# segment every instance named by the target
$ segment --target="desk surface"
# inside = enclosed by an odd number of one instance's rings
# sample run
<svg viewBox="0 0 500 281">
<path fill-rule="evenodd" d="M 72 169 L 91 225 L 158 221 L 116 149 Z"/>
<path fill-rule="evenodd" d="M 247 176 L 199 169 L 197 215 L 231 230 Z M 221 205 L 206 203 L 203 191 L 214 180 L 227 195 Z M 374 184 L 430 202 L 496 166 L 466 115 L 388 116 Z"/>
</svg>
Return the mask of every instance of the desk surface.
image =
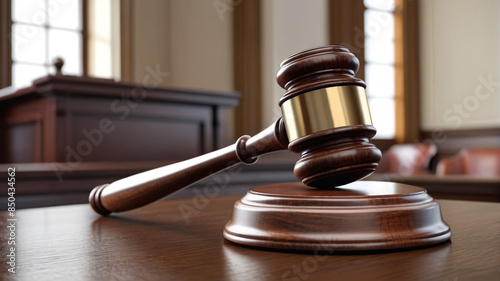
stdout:
<svg viewBox="0 0 500 281">
<path fill-rule="evenodd" d="M 439 280 L 443 281 L 486 280 L 500 280 L 500 204 L 494 203 L 440 200 L 443 216 L 452 229 L 452 242 L 428 248 L 407 251 L 364 253 L 328 253 L 324 252 L 286 253 L 241 247 L 223 240 L 222 231 L 232 212 L 233 204 L 240 197 L 222 197 L 195 201 L 191 199 L 164 201 L 133 211 L 107 217 L 101 217 L 93 212 L 89 205 L 78 205 L 20 210 L 16 211 L 16 280 L 291 280 Z M 8 217 L 4 211 L 0 215 L 1 270 L 0 280 L 6 280 L 15 275 L 8 272 L 6 263 L 8 230 L 6 226 Z"/>
</svg>

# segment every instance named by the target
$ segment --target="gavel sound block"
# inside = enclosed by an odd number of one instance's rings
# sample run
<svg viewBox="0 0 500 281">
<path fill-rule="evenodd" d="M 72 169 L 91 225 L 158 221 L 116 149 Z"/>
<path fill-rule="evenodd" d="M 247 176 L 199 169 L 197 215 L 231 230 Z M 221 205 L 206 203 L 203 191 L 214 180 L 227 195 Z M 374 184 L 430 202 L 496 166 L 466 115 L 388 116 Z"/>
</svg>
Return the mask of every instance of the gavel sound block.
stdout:
<svg viewBox="0 0 500 281">
<path fill-rule="evenodd" d="M 365 91 L 365 83 L 354 76 L 359 66 L 357 58 L 345 48 L 338 46 L 325 46 L 301 52 L 291 56 L 282 62 L 277 78 L 279 83 L 286 91 L 279 103 L 283 116 L 265 130 L 253 137 L 243 136 L 230 146 L 189 160 L 149 171 L 108 184 L 96 187 L 90 195 L 90 202 L 95 211 L 103 215 L 129 210 L 151 203 L 208 176 L 212 173 L 240 163 L 253 164 L 260 155 L 283 149 L 288 149 L 302 155 L 294 167 L 294 173 L 303 182 L 267 185 L 253 188 L 235 204 L 232 218 L 225 227 L 223 234 L 226 239 L 239 244 L 267 248 L 303 250 L 361 250 L 406 248 L 436 244 L 449 240 L 451 234 L 449 226 L 442 220 L 439 204 L 431 198 L 423 188 L 408 185 L 386 182 L 356 181 L 372 174 L 381 158 L 381 152 L 368 141 L 377 133 L 372 123 Z"/>
</svg>

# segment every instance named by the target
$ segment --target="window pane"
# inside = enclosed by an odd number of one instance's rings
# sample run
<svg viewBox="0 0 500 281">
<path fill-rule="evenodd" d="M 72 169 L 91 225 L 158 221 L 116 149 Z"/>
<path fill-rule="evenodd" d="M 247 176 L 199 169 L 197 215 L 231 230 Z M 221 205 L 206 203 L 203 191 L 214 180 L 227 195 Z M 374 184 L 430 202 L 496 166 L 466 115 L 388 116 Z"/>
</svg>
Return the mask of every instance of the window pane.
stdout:
<svg viewBox="0 0 500 281">
<path fill-rule="evenodd" d="M 382 40 L 392 40 L 394 37 L 394 17 L 392 13 L 388 12 L 384 12 L 372 10 L 366 10 L 364 16 L 364 32 L 367 37 L 376 38 Z"/>
<path fill-rule="evenodd" d="M 57 0 L 48 0 L 49 25 L 53 27 L 57 27 L 75 30 L 81 30 L 82 27 L 81 10 L 82 5 L 80 0 L 63 0 L 65 1 Z"/>
<path fill-rule="evenodd" d="M 14 61 L 22 62 L 35 63 L 43 64 L 46 63 L 46 32 L 44 28 L 31 25 L 21 24 L 13 24 L 12 29 L 12 57 Z"/>
<path fill-rule="evenodd" d="M 45 0 L 16 0 L 12 2 L 12 20 L 15 22 L 29 23 L 33 24 L 42 25 L 46 24 L 46 15 L 45 4 L 46 4 Z"/>
<path fill-rule="evenodd" d="M 32 81 L 36 79 L 44 76 L 48 74 L 46 66 L 36 65 L 31 65 L 19 63 L 13 63 L 12 72 L 12 87 L 19 88 L 31 85 Z"/>
<path fill-rule="evenodd" d="M 392 40 L 391 41 L 379 40 L 371 38 L 365 38 L 365 60 L 369 63 L 392 64 L 394 64 L 394 44 Z"/>
<path fill-rule="evenodd" d="M 371 98 L 367 101 L 369 102 L 370 110 L 374 126 L 376 127 L 377 131 L 375 138 L 390 139 L 395 137 L 395 103 L 393 99 L 375 98 Z"/>
<path fill-rule="evenodd" d="M 375 9 L 389 11 L 393 11 L 395 6 L 395 1 L 393 0 L 364 0 L 364 3 L 365 7 L 372 9 Z"/>
<path fill-rule="evenodd" d="M 390 65 L 365 64 L 365 79 L 367 87 L 367 95 L 370 97 L 374 97 L 393 98 L 395 94 L 395 76 L 394 67 Z"/>
<path fill-rule="evenodd" d="M 59 30 L 53 29 L 49 29 L 49 60 L 52 62 L 56 57 L 60 57 L 64 59 L 63 73 L 71 75 L 82 75 L 82 52 L 81 48 L 82 44 L 81 33 L 72 31 Z"/>
</svg>

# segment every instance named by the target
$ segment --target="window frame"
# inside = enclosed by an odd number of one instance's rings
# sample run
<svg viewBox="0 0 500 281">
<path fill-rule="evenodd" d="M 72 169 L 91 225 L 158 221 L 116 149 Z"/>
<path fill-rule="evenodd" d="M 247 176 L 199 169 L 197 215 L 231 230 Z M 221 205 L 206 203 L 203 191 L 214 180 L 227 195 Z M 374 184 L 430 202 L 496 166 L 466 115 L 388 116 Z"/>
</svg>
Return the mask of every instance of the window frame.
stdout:
<svg viewBox="0 0 500 281">
<path fill-rule="evenodd" d="M 11 86 L 12 84 L 12 68 L 13 64 L 12 57 L 12 28 L 13 24 L 12 15 L 12 5 L 11 3 L 13 0 L 7 1 L 0 1 L 0 36 L 3 38 L 8 38 L 8 40 L 2 40 L 0 47 L 0 89 Z M 85 76 L 88 74 L 88 46 L 87 42 L 88 36 L 88 7 L 87 0 L 81 0 L 82 10 L 82 55 L 82 75 Z"/>
<path fill-rule="evenodd" d="M 396 121 L 395 128 L 395 137 L 391 139 L 375 139 L 371 141 L 381 149 L 385 150 L 397 143 L 419 142 L 420 136 L 419 74 L 419 47 L 418 24 L 418 1 L 406 0 L 395 0 L 394 18 L 395 22 L 395 89 L 395 117 Z M 330 44 L 341 44 L 350 49 L 353 54 L 357 56 L 360 62 L 360 68 L 356 76 L 364 80 L 365 76 L 364 30 L 364 16 L 365 8 L 363 0 L 329 0 L 329 8 Z"/>
<path fill-rule="evenodd" d="M 8 38 L 8 40 L 2 40 L 0 46 L 0 88 L 2 88 L 10 86 L 12 78 L 11 75 L 12 70 L 11 47 L 11 42 L 10 37 L 12 25 L 11 14 L 11 1 L 0 1 L 0 38 Z"/>
</svg>

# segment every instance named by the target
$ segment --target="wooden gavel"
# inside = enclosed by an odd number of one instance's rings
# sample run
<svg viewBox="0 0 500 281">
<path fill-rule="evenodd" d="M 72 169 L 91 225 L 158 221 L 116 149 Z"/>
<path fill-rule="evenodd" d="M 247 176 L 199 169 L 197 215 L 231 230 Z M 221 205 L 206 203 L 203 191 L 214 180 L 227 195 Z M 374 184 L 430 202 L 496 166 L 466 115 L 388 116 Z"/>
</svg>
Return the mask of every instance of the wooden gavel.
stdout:
<svg viewBox="0 0 500 281">
<path fill-rule="evenodd" d="M 111 183 L 98 186 L 93 189 L 89 198 L 90 204 L 96 212 L 102 215 L 134 209 L 151 203 L 200 180 L 212 174 L 240 163 L 252 164 L 258 160 L 258 156 L 275 151 L 287 149 L 301 155 L 294 168 L 294 173 L 306 185 L 319 188 L 332 188 L 361 179 L 373 173 L 381 158 L 381 152 L 369 140 L 377 133 L 372 123 L 365 91 L 366 86 L 364 82 L 354 76 L 359 66 L 359 61 L 349 50 L 340 46 L 325 46 L 304 51 L 291 56 L 284 60 L 277 75 L 277 81 L 286 91 L 279 103 L 283 115 L 268 128 L 252 137 L 246 135 L 239 138 L 234 144 L 216 151 L 181 162 L 137 174 Z"/>
</svg>

